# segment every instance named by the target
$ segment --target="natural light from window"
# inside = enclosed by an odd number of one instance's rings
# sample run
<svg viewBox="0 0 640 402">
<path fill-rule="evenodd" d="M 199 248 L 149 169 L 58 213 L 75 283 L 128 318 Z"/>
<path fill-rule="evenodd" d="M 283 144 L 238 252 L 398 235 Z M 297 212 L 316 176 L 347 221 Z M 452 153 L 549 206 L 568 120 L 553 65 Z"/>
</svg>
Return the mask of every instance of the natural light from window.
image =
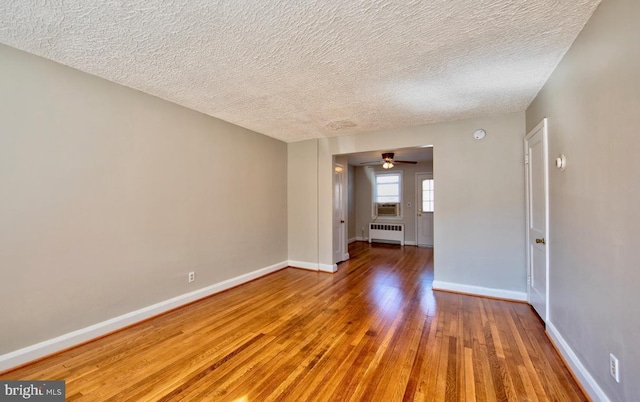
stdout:
<svg viewBox="0 0 640 402">
<path fill-rule="evenodd" d="M 434 183 L 433 179 L 426 179 L 422 181 L 422 212 L 434 212 Z"/>
<path fill-rule="evenodd" d="M 400 186 L 401 178 L 399 173 L 392 173 L 390 174 L 386 173 L 384 174 L 376 174 L 375 182 L 376 184 L 376 190 L 375 192 L 376 196 L 375 203 L 400 203 Z"/>
</svg>

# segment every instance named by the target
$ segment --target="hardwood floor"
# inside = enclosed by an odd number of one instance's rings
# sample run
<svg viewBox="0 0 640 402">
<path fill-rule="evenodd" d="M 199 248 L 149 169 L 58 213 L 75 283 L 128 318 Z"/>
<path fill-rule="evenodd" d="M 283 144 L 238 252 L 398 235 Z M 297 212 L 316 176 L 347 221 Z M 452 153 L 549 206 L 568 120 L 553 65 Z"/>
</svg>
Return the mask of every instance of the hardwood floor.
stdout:
<svg viewBox="0 0 640 402">
<path fill-rule="evenodd" d="M 92 342 L 0 376 L 4 379 L 66 379 L 67 401 L 146 401 L 150 400 L 265 401 L 269 400 L 366 401 L 583 401 L 587 400 L 545 335 L 543 326 L 529 305 L 436 291 L 432 291 L 433 257 L 431 249 L 354 243 L 350 248 L 351 260 L 340 265 L 339 273 L 327 274 L 289 268 Z"/>
</svg>

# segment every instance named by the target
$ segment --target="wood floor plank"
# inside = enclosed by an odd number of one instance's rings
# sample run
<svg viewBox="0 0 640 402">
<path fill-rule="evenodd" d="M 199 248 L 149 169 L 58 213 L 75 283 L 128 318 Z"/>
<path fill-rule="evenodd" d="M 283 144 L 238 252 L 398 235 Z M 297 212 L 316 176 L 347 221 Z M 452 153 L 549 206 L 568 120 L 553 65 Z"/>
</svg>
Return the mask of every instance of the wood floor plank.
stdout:
<svg viewBox="0 0 640 402">
<path fill-rule="evenodd" d="M 288 268 L 75 348 L 1 375 L 0 379 L 61 379 L 66 381 L 68 401 L 302 401 L 383 401 L 583 401 L 587 400 L 544 333 L 544 326 L 528 305 L 432 290 L 433 272 L 433 250 L 426 248 L 390 246 L 355 242 L 350 247 L 351 260 L 341 264 L 337 273 L 329 274 Z"/>
<path fill-rule="evenodd" d="M 464 360 L 465 382 L 464 393 L 465 397 L 464 400 L 470 402 L 476 401 L 477 399 L 475 389 L 475 383 L 473 361 L 473 350 L 469 347 L 464 347 Z"/>
</svg>

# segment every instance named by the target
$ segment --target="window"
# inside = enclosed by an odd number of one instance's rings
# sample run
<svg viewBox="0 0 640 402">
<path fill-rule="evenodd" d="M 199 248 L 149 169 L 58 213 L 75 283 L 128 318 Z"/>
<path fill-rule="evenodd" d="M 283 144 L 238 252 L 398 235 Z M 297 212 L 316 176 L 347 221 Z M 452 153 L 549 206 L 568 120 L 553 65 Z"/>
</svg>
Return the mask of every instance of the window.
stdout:
<svg viewBox="0 0 640 402">
<path fill-rule="evenodd" d="M 402 176 L 400 172 L 395 173 L 375 173 L 373 205 L 373 215 L 379 217 L 400 217 L 401 215 L 400 211 L 402 188 Z"/>
<path fill-rule="evenodd" d="M 426 179 L 422 181 L 422 212 L 434 212 L 434 183 L 433 179 Z"/>
<path fill-rule="evenodd" d="M 401 179 L 400 174 L 395 173 L 393 174 L 376 174 L 376 187 L 375 191 L 377 203 L 400 203 L 400 183 Z"/>
</svg>

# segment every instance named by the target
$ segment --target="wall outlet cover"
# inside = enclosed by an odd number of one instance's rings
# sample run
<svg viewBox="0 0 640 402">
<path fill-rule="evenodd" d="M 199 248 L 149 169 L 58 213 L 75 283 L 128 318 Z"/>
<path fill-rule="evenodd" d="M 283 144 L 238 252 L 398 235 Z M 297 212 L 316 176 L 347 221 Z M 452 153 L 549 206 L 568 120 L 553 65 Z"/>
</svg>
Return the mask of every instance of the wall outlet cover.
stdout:
<svg viewBox="0 0 640 402">
<path fill-rule="evenodd" d="M 610 373 L 617 383 L 621 382 L 620 381 L 619 362 L 617 358 L 612 354 L 610 354 Z"/>
</svg>

